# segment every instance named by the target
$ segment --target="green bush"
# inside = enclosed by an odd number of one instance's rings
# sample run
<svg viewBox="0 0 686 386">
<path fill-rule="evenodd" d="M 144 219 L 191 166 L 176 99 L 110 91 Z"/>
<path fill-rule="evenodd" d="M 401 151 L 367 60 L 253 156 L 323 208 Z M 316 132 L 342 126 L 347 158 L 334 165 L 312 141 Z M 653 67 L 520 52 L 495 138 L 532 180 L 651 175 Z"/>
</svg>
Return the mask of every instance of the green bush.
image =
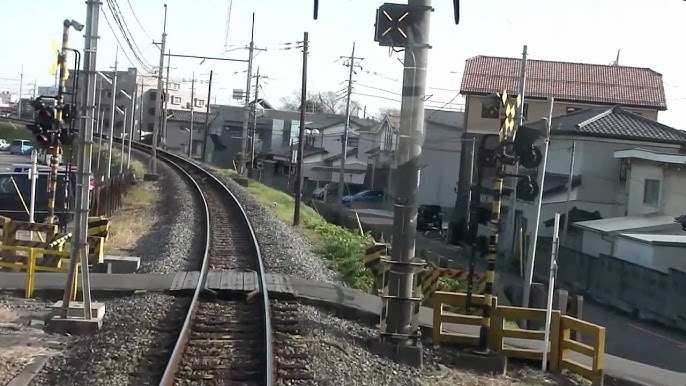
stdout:
<svg viewBox="0 0 686 386">
<path fill-rule="evenodd" d="M 301 209 L 302 227 L 306 234 L 315 244 L 315 252 L 323 258 L 329 267 L 339 273 L 342 281 L 351 287 L 370 292 L 373 285 L 373 277 L 363 264 L 364 249 L 375 240 L 368 234 L 363 236 L 336 225 L 329 223 L 313 208 L 302 204 Z M 247 189 L 259 203 L 273 211 L 279 219 L 289 224 L 292 223 L 294 200 L 291 196 L 281 191 L 269 187 L 256 181 L 250 180 Z M 235 171 L 227 169 L 215 169 L 216 174 L 222 178 L 232 178 L 236 176 Z M 272 204 L 276 202 L 276 208 Z"/>
</svg>

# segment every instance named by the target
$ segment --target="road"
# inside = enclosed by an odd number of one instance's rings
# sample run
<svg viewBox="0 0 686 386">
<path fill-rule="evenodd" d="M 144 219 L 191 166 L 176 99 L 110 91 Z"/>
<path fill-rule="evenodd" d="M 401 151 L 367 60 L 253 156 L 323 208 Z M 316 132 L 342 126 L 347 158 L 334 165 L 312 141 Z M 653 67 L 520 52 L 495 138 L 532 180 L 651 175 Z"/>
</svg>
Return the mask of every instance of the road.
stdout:
<svg viewBox="0 0 686 386">
<path fill-rule="evenodd" d="M 30 155 L 10 155 L 8 151 L 0 151 L 0 172 L 6 172 L 10 171 L 12 164 L 22 163 L 27 164 L 25 163 L 30 163 Z"/>
<path fill-rule="evenodd" d="M 583 307 L 583 320 L 606 327 L 606 354 L 681 373 L 686 373 L 686 333 L 680 332 L 637 320 L 607 307 L 594 304 L 586 300 Z M 416 243 L 418 249 L 429 249 L 438 254 L 452 258 L 460 256 L 457 247 L 444 244 L 440 241 L 430 240 L 418 234 Z M 365 215 L 364 210 L 359 212 L 361 221 L 366 224 L 385 225 L 392 225 L 392 218 L 379 216 L 381 211 L 373 211 L 376 216 Z M 513 274 L 502 273 L 497 276 L 504 283 L 521 283 L 522 279 Z M 463 261 L 467 268 L 467 261 Z"/>
</svg>

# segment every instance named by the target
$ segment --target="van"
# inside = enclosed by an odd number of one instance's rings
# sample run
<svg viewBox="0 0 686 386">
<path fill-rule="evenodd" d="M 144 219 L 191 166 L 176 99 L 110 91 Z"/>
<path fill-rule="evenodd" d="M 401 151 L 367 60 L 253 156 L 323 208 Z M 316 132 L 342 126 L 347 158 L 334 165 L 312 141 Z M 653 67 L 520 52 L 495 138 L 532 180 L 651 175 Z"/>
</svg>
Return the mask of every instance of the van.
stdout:
<svg viewBox="0 0 686 386">
<path fill-rule="evenodd" d="M 30 140 L 14 139 L 10 145 L 10 154 L 15 155 L 25 155 L 30 154 L 33 149 L 33 146 Z"/>
</svg>

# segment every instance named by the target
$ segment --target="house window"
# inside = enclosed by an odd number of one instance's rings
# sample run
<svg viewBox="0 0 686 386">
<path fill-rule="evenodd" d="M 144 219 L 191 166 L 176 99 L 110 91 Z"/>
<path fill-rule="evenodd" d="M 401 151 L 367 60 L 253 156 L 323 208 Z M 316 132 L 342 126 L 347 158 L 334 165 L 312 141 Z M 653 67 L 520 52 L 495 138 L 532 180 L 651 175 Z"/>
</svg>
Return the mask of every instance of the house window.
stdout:
<svg viewBox="0 0 686 386">
<path fill-rule="evenodd" d="M 499 117 L 499 107 L 501 106 L 496 105 L 492 105 L 482 104 L 482 109 L 481 116 L 482 118 L 491 119 L 498 119 Z"/>
<path fill-rule="evenodd" d="M 195 107 L 203 107 L 205 102 L 204 100 L 200 99 L 194 99 L 194 100 Z"/>
<path fill-rule="evenodd" d="M 180 105 L 181 103 L 181 97 L 176 96 L 172 96 L 171 101 L 172 104 L 176 105 Z"/>
<path fill-rule="evenodd" d="M 660 185 L 660 180 L 650 179 L 645 179 L 644 188 L 644 197 L 643 202 L 644 204 L 656 207 L 659 201 Z"/>
</svg>

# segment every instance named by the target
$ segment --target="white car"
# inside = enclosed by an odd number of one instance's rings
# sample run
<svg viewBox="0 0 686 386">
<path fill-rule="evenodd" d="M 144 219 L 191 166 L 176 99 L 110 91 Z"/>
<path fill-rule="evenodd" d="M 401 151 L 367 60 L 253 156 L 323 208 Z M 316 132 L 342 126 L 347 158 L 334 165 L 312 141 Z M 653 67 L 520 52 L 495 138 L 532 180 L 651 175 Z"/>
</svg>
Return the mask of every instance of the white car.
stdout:
<svg viewBox="0 0 686 386">
<path fill-rule="evenodd" d="M 11 144 L 4 139 L 0 139 L 0 149 L 1 151 L 5 151 L 9 150 Z"/>
</svg>

